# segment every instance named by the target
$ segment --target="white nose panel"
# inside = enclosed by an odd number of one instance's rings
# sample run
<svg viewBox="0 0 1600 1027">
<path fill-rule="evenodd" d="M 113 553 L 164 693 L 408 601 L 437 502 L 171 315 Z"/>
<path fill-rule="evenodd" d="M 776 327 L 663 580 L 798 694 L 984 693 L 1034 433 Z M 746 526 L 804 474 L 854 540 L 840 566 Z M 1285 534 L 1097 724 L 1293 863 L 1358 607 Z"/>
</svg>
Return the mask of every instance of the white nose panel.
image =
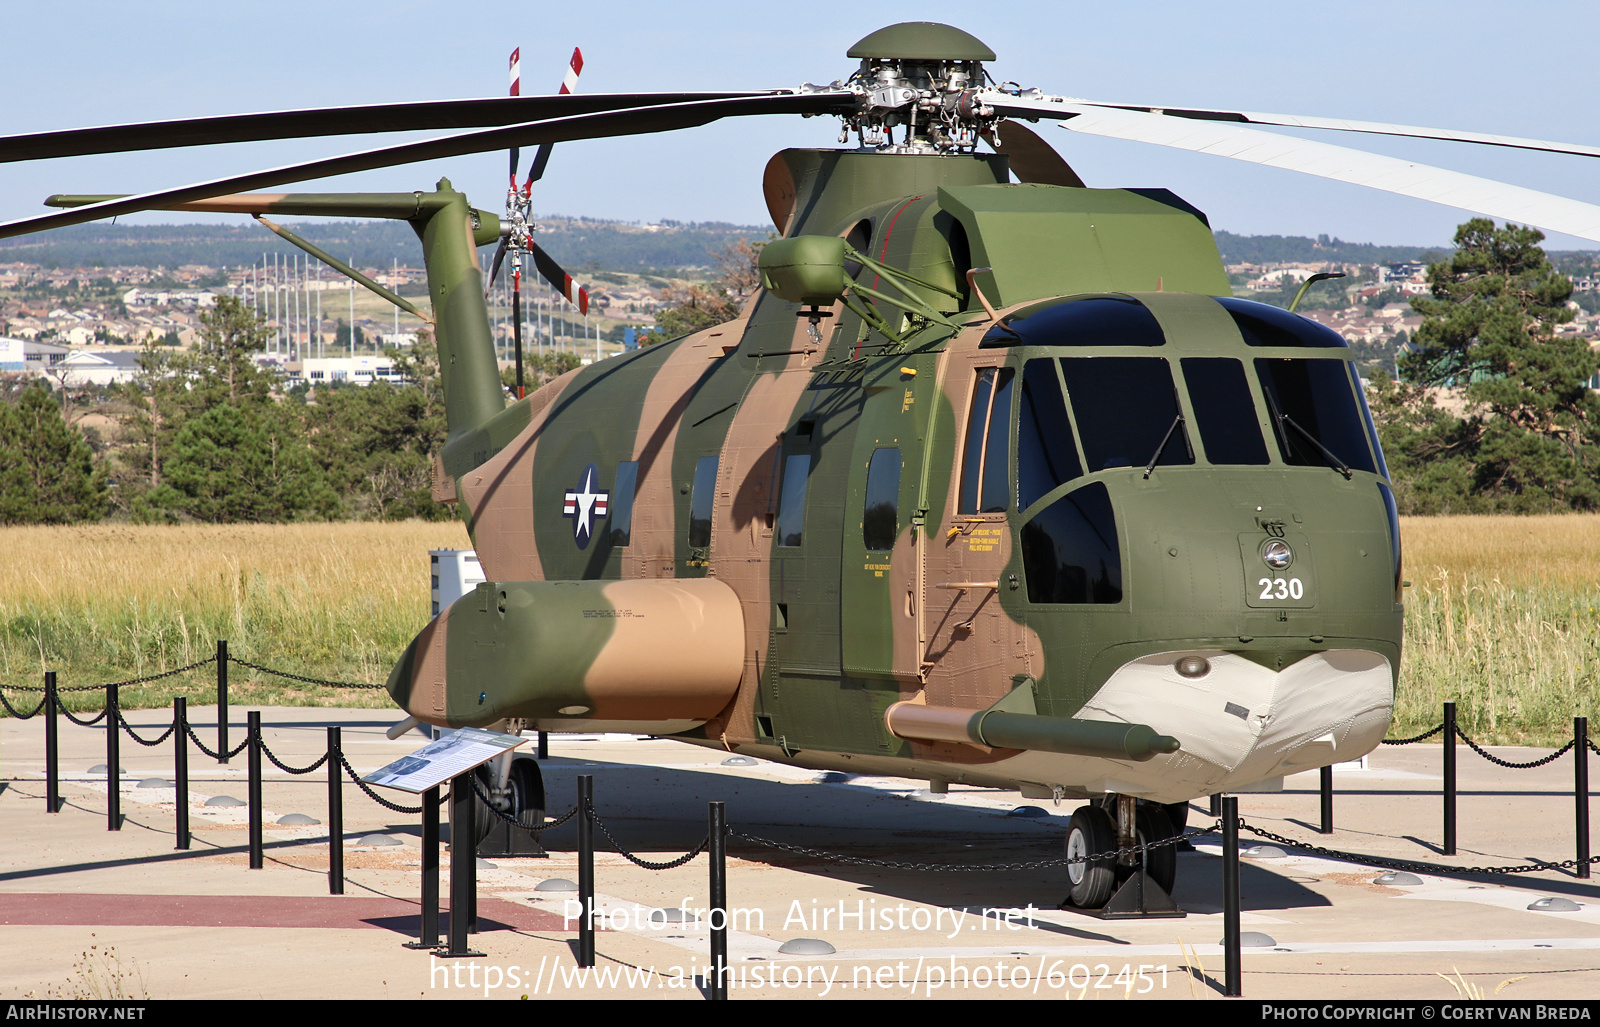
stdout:
<svg viewBox="0 0 1600 1027">
<path fill-rule="evenodd" d="M 1366 650 L 1337 650 L 1315 654 L 1277 672 L 1238 656 L 1213 650 L 1172 652 L 1141 658 L 1119 668 L 1077 715 L 1081 718 L 1145 724 L 1181 740 L 1182 752 L 1216 766 L 1230 775 L 1242 769 L 1252 782 L 1303 766 L 1325 765 L 1355 747 L 1368 752 L 1387 728 L 1392 704 L 1392 677 L 1386 657 Z M 1174 664 L 1186 656 L 1204 657 L 1211 671 L 1194 680 L 1178 674 Z M 1228 782 L 1242 788 L 1246 781 Z"/>
</svg>

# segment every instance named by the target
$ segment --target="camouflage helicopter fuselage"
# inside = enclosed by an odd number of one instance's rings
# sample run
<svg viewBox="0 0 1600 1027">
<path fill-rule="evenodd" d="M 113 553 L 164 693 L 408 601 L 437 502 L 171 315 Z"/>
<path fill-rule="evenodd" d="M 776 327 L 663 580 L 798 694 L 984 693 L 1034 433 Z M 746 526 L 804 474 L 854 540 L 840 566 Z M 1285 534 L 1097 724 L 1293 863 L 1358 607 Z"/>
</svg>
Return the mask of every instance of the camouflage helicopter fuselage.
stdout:
<svg viewBox="0 0 1600 1027">
<path fill-rule="evenodd" d="M 408 648 L 388 684 L 399 705 L 432 724 L 484 725 L 516 717 L 547 731 L 633 730 L 819 768 L 1013 787 L 1033 795 L 1123 794 L 1171 803 L 1366 754 L 1387 731 L 1400 656 L 1399 535 L 1386 473 L 1347 348 L 1309 320 L 1234 301 L 1205 217 L 1169 193 L 1007 184 L 1005 157 L 787 150 L 767 168 L 767 197 L 786 236 L 848 237 L 855 250 L 908 275 L 909 288 L 939 319 L 877 305 L 898 341 L 840 302 L 813 311 L 762 290 L 732 323 L 577 369 L 508 407 L 502 399 L 463 199 L 424 227 L 451 421 L 438 498 L 459 502 L 488 580 L 445 612 Z M 855 282 L 872 289 L 883 276 L 854 264 Z"/>
</svg>

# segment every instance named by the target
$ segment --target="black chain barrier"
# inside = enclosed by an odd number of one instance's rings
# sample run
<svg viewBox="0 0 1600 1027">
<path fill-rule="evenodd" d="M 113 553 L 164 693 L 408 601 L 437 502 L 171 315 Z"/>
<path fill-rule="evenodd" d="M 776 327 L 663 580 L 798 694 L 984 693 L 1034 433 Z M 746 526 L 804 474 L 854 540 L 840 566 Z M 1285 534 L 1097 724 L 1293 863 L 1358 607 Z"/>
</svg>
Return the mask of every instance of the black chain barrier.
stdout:
<svg viewBox="0 0 1600 1027">
<path fill-rule="evenodd" d="M 1220 831 L 1223 823 L 1220 819 L 1210 827 L 1191 829 L 1169 838 L 1096 854 L 1003 864 L 931 864 L 855 857 L 794 845 L 730 830 L 729 836 L 762 846 L 846 864 L 881 868 L 947 872 L 983 871 L 988 872 L 1046 869 L 1144 854 L 1151 850 L 1172 846 L 1191 839 Z"/>
<path fill-rule="evenodd" d="M 1506 761 L 1492 755 L 1457 728 L 1456 735 L 1478 754 L 1491 762 L 1503 767 L 1511 769 L 1528 769 L 1543 766 L 1554 761 L 1573 748 L 1576 743 L 1575 739 L 1570 740 L 1560 749 L 1542 758 L 1526 763 L 1517 763 Z"/>
<path fill-rule="evenodd" d="M 29 719 L 42 711 L 46 700 L 42 696 L 39 703 L 31 713 L 23 714 L 6 699 L 3 692 L 0 692 L 0 704 L 9 712 L 11 716 L 19 720 Z M 42 692 L 43 688 L 38 690 Z"/>
<path fill-rule="evenodd" d="M 1424 740 L 1437 734 L 1444 729 L 1444 724 L 1442 723 L 1430 730 L 1410 738 L 1398 739 L 1385 739 L 1381 740 L 1381 744 L 1386 745 L 1403 745 L 1410 744 Z"/>
<path fill-rule="evenodd" d="M 577 814 L 578 810 L 576 806 L 556 819 L 537 826 L 525 824 L 496 807 L 489 796 L 484 791 L 481 780 L 473 773 L 472 780 L 476 795 L 485 810 L 501 821 L 532 835 L 537 835 L 552 828 L 560 826 L 568 821 Z"/>
<path fill-rule="evenodd" d="M 91 686 L 57 687 L 57 693 L 97 691 L 102 691 L 106 688 L 120 688 L 126 686 L 142 684 L 178 675 L 215 662 L 216 657 L 212 656 L 187 665 L 167 671 L 120 681 Z"/>
<path fill-rule="evenodd" d="M 1594 856 L 1586 860 L 1572 860 L 1492 867 L 1460 867 L 1431 864 L 1419 861 L 1395 860 L 1344 852 L 1310 845 L 1252 826 L 1241 817 L 1238 822 L 1240 827 L 1266 839 L 1304 851 L 1333 858 L 1392 870 L 1415 871 L 1442 875 L 1499 874 L 1515 874 L 1554 870 L 1570 870 L 1584 864 L 1600 863 L 1600 856 Z"/>
<path fill-rule="evenodd" d="M 248 736 L 232 749 L 225 754 L 211 749 L 196 735 L 192 725 L 185 724 L 186 735 L 205 755 L 215 760 L 231 759 L 241 753 L 247 747 L 249 740 Z"/>
<path fill-rule="evenodd" d="M 71 722 L 80 726 L 88 727 L 98 724 L 106 715 L 106 710 L 102 709 L 90 719 L 80 719 L 67 709 L 65 704 L 57 698 L 57 709 Z"/>
<path fill-rule="evenodd" d="M 301 769 L 291 767 L 281 761 L 258 735 L 261 750 L 272 764 L 282 771 L 292 775 L 302 775 L 311 773 L 321 768 L 328 760 L 331 753 L 326 751 L 321 758 L 308 767 Z"/>
<path fill-rule="evenodd" d="M 657 871 L 674 869 L 690 862 L 709 846 L 711 839 L 709 834 L 696 846 L 683 856 L 673 860 L 659 863 L 643 860 L 622 847 L 591 808 L 590 817 L 595 825 L 618 852 L 631 862 L 645 869 Z"/>
<path fill-rule="evenodd" d="M 228 658 L 229 662 L 260 672 L 304 683 L 348 689 L 385 689 L 386 685 L 342 682 L 313 678 L 270 668 L 237 658 L 230 654 Z"/>
<path fill-rule="evenodd" d="M 172 735 L 177 726 L 176 718 L 159 737 L 153 740 L 148 740 L 141 737 L 136 733 L 133 728 L 121 714 L 119 709 L 117 716 L 117 722 L 125 733 L 137 743 L 147 747 L 155 747 L 166 741 L 168 737 Z"/>
</svg>

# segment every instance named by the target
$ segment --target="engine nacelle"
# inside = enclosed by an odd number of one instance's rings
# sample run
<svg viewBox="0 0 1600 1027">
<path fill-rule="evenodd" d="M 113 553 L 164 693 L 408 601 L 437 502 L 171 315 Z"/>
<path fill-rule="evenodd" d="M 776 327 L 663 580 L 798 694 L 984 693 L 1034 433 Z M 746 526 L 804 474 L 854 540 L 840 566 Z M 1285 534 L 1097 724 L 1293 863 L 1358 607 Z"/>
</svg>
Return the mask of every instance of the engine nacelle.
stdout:
<svg viewBox="0 0 1600 1027">
<path fill-rule="evenodd" d="M 734 698 L 743 670 L 743 618 L 738 598 L 728 586 L 715 578 L 683 579 L 483 582 L 440 614 L 410 643 L 386 684 L 396 703 L 421 721 L 448 726 L 483 726 L 507 717 L 549 721 L 681 722 L 710 720 Z"/>
</svg>

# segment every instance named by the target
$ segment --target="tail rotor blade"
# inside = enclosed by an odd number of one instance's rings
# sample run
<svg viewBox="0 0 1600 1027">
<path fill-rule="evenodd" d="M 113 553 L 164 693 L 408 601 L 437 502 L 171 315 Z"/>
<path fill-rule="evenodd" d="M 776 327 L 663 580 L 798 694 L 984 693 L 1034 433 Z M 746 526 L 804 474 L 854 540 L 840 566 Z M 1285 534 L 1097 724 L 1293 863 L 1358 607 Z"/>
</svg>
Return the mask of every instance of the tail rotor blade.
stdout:
<svg viewBox="0 0 1600 1027">
<path fill-rule="evenodd" d="M 516 47 L 511 53 L 509 60 L 509 75 L 510 79 L 509 96 L 516 97 L 520 95 L 520 47 Z M 509 177 L 512 187 L 515 187 L 519 162 L 520 148 L 513 146 L 510 150 L 510 162 Z"/>
<path fill-rule="evenodd" d="M 513 276 L 513 293 L 512 300 L 516 394 L 518 399 L 524 398 L 525 393 L 524 384 L 522 330 L 522 320 L 520 298 L 520 274 Z"/>
<path fill-rule="evenodd" d="M 491 273 L 486 289 L 486 297 L 496 280 L 508 250 L 509 236 L 502 236 L 493 258 Z"/>
<path fill-rule="evenodd" d="M 588 295 L 586 290 L 568 274 L 564 270 L 560 265 L 535 243 L 530 243 L 531 253 L 540 275 L 554 288 L 561 292 L 567 300 L 579 309 L 580 313 L 588 314 Z"/>
<path fill-rule="evenodd" d="M 580 48 L 575 48 L 557 95 L 569 95 L 575 92 L 578 80 L 584 63 Z M 541 145 L 537 151 L 526 181 L 523 187 L 525 194 L 533 183 L 542 179 L 554 144 L 548 142 Z"/>
</svg>

